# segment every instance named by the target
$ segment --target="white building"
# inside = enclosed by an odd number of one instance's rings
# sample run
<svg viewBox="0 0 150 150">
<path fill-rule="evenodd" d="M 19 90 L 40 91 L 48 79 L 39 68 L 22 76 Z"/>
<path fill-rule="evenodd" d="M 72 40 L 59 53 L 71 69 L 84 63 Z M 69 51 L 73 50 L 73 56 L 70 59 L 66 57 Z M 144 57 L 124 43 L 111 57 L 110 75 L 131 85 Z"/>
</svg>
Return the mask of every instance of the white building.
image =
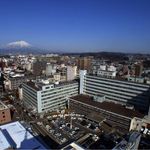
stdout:
<svg viewBox="0 0 150 150">
<path fill-rule="evenodd" d="M 106 77 L 111 78 L 115 78 L 116 76 L 116 71 L 112 71 L 102 70 L 97 70 L 97 76 Z"/>
<path fill-rule="evenodd" d="M 71 66 L 67 66 L 67 81 L 69 81 L 74 80 L 74 79 L 77 74 L 77 66 L 73 66 L 69 65 Z"/>
<path fill-rule="evenodd" d="M 0 149 L 4 150 L 9 149 L 16 149 L 14 150 L 21 149 L 26 149 L 31 150 L 36 149 L 41 150 L 46 150 L 46 148 L 37 140 L 36 139 L 28 130 L 24 128 L 24 127 L 20 122 L 16 121 L 8 124 L 2 125 L 0 127 Z"/>
<path fill-rule="evenodd" d="M 111 78 L 115 78 L 116 76 L 116 68 L 113 66 L 109 66 L 109 67 L 105 65 L 100 65 L 99 67 L 97 66 L 93 66 L 93 69 L 90 70 L 90 74 L 99 76 L 104 77 Z"/>
<path fill-rule="evenodd" d="M 26 83 L 22 85 L 23 91 L 23 101 L 29 105 L 34 108 L 38 111 L 38 113 L 44 112 L 48 112 L 55 111 L 60 108 L 64 108 L 66 107 L 66 103 L 67 97 L 77 95 L 78 93 L 78 82 L 74 81 L 70 82 L 64 82 L 60 84 L 58 82 L 55 84 L 45 84 L 42 82 L 37 83 L 29 82 Z"/>
<path fill-rule="evenodd" d="M 56 74 L 56 65 L 54 64 L 47 63 L 46 68 L 46 76 L 53 75 L 54 75 L 55 72 Z"/>
<path fill-rule="evenodd" d="M 148 112 L 149 105 L 150 87 L 148 84 L 138 83 L 133 82 L 129 82 L 123 79 L 124 78 L 119 79 L 103 78 L 105 77 L 95 76 L 89 75 L 84 72 L 84 70 L 81 70 L 80 75 L 80 94 L 87 94 L 91 96 L 93 96 L 97 94 L 104 95 L 105 95 L 106 102 L 107 101 L 111 101 L 117 103 L 127 105 L 125 104 L 130 104 L 134 105 L 134 108 L 140 110 L 147 112 Z"/>
</svg>

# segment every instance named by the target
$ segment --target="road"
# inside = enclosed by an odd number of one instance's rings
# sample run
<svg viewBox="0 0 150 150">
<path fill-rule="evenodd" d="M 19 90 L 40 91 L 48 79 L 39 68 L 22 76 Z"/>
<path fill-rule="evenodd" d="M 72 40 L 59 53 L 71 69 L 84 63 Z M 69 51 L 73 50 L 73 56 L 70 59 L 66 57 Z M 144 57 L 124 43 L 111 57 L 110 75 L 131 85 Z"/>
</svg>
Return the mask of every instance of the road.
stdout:
<svg viewBox="0 0 150 150">
<path fill-rule="evenodd" d="M 28 116 L 28 113 L 24 112 L 19 104 L 15 103 L 17 104 L 13 104 L 16 109 L 17 109 L 18 114 L 18 116 L 19 114 L 21 119 L 23 116 L 24 120 L 25 121 L 29 123 L 31 122 L 35 122 L 36 123 L 32 123 L 32 128 L 38 135 L 37 139 L 47 148 L 50 149 L 58 149 L 56 148 L 60 145 L 54 141 L 50 136 L 51 135 L 47 132 L 46 128 L 45 130 L 42 126 L 37 125 L 35 117 L 31 116 Z M 46 144 L 43 143 L 45 142 Z"/>
</svg>

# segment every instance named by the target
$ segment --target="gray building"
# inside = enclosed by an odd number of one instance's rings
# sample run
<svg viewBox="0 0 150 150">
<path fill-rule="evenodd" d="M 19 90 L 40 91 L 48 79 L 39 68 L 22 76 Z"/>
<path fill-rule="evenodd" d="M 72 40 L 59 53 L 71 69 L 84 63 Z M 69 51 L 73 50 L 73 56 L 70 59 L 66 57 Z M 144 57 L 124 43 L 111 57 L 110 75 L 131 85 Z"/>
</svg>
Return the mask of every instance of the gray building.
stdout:
<svg viewBox="0 0 150 150">
<path fill-rule="evenodd" d="M 45 61 L 36 61 L 38 62 L 34 62 L 33 65 L 33 73 L 36 74 L 41 74 L 43 70 L 44 72 L 46 70 L 46 66 L 47 62 Z"/>
<path fill-rule="evenodd" d="M 91 96 L 93 96 L 97 94 L 104 95 L 105 95 L 106 102 L 107 101 L 113 102 L 126 105 L 126 104 L 130 104 L 134 105 L 134 108 L 143 111 L 148 112 L 149 104 L 150 90 L 150 86 L 146 84 L 140 83 L 131 82 L 124 80 L 121 78 L 117 79 L 117 78 L 114 79 L 101 77 L 97 76 L 93 76 L 88 74 L 83 70 L 80 73 L 80 93 L 83 94 L 87 94 Z"/>
<path fill-rule="evenodd" d="M 138 149 L 141 137 L 141 134 L 138 132 L 134 131 L 131 135 L 127 135 L 126 138 L 123 139 L 120 143 L 115 146 L 112 150 L 120 150 L 123 149 L 121 150 L 126 149 L 132 150 L 133 148 L 133 150 Z"/>
<path fill-rule="evenodd" d="M 56 64 L 52 64 L 48 63 L 46 65 L 46 76 L 54 75 L 55 72 L 56 74 Z"/>
</svg>

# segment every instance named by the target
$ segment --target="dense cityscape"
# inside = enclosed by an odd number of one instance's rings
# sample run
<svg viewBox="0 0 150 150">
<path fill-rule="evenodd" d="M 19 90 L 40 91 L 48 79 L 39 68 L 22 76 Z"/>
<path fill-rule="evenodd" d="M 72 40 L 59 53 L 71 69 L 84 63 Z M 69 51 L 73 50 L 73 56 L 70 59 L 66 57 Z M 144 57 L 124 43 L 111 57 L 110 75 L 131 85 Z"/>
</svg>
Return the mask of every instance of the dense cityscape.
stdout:
<svg viewBox="0 0 150 150">
<path fill-rule="evenodd" d="M 149 107 L 150 87 L 150 73 L 149 69 L 150 55 L 132 54 L 124 54 L 124 60 L 113 61 L 108 59 L 109 53 L 101 53 L 99 57 L 86 54 L 58 54 L 51 53 L 47 54 L 3 54 L 0 59 L 1 75 L 0 89 L 1 94 L 0 103 L 1 103 L 0 136 L 1 141 L 0 146 L 3 149 L 78 149 L 150 149 L 150 111 Z M 123 55 L 114 53 L 113 55 Z"/>
<path fill-rule="evenodd" d="M 112 150 L 127 150 L 150 149 L 150 0 L 0 0 L 0 104 L 0 150 L 95 150 L 107 149 Z"/>
</svg>

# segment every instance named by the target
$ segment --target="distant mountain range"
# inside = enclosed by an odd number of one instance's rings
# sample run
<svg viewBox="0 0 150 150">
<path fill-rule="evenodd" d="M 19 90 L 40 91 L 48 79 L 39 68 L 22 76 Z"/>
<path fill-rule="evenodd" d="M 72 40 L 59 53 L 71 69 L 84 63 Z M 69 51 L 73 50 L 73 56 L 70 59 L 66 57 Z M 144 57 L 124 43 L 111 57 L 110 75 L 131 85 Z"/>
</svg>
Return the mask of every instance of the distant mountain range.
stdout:
<svg viewBox="0 0 150 150">
<path fill-rule="evenodd" d="M 24 41 L 19 41 L 15 42 L 9 43 L 5 45 L 0 47 L 0 53 L 44 53 L 48 52 L 47 50 L 43 50 L 35 47 Z"/>
</svg>

